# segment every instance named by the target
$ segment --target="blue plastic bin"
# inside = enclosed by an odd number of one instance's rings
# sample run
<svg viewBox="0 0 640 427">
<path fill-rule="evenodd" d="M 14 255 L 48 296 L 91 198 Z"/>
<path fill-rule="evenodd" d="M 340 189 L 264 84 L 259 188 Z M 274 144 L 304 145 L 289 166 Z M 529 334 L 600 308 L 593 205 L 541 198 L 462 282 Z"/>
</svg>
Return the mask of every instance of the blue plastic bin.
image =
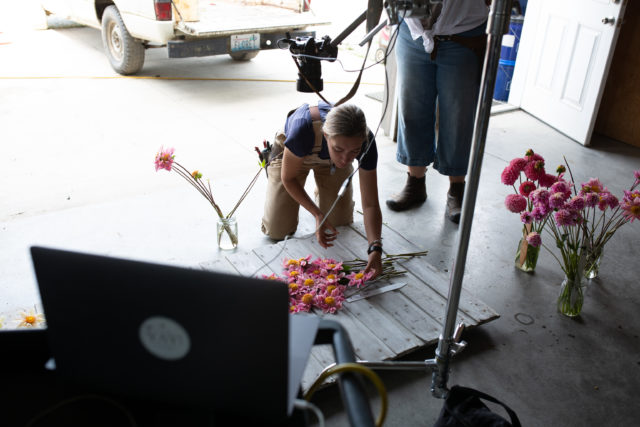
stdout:
<svg viewBox="0 0 640 427">
<path fill-rule="evenodd" d="M 493 99 L 501 101 L 507 101 L 508 99 L 512 77 L 520 41 L 523 22 L 524 18 L 521 16 L 512 16 L 509 28 L 509 33 L 503 37 L 503 44 L 501 50 L 501 57 L 497 72 Z"/>
</svg>

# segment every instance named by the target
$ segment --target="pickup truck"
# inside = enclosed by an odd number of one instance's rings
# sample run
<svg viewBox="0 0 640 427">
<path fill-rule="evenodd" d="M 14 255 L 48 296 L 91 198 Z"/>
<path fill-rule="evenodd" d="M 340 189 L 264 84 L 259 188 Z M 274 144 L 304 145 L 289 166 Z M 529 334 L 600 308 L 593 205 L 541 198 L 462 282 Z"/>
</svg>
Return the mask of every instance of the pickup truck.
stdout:
<svg viewBox="0 0 640 427">
<path fill-rule="evenodd" d="M 166 46 L 169 58 L 184 58 L 228 54 L 235 60 L 244 61 L 252 59 L 262 50 L 276 48 L 278 40 L 285 38 L 288 32 L 291 37 L 304 36 L 315 37 L 315 31 L 305 31 L 309 26 L 329 24 L 315 16 L 309 11 L 309 0 L 41 0 L 42 7 L 47 12 L 101 30 L 104 50 L 114 70 L 123 75 L 137 74 L 144 65 L 145 49 Z"/>
</svg>

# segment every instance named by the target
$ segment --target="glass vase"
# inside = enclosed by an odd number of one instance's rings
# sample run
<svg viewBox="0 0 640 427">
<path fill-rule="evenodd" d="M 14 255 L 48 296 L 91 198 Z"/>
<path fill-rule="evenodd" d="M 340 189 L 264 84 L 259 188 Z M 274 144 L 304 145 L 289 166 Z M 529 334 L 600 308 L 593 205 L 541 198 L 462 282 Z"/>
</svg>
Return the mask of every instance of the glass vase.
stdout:
<svg viewBox="0 0 640 427">
<path fill-rule="evenodd" d="M 228 218 L 218 218 L 217 227 L 217 242 L 219 249 L 224 250 L 232 250 L 237 248 L 238 244 L 238 227 L 237 222 L 235 217 Z"/>
<path fill-rule="evenodd" d="M 557 301 L 558 310 L 563 314 L 569 317 L 575 317 L 581 314 L 584 298 L 583 289 L 580 277 L 571 278 L 566 275 L 561 285 L 560 294 Z"/>
<path fill-rule="evenodd" d="M 603 247 L 598 247 L 596 248 L 587 250 L 586 252 L 584 274 L 584 278 L 589 279 L 596 279 L 599 275 L 599 270 L 601 261 L 603 254 Z"/>
<path fill-rule="evenodd" d="M 529 244 L 525 237 L 522 237 L 519 242 L 515 257 L 515 266 L 519 269 L 526 272 L 530 273 L 534 272 L 537 262 L 540 250 L 540 247 L 535 247 Z"/>
</svg>

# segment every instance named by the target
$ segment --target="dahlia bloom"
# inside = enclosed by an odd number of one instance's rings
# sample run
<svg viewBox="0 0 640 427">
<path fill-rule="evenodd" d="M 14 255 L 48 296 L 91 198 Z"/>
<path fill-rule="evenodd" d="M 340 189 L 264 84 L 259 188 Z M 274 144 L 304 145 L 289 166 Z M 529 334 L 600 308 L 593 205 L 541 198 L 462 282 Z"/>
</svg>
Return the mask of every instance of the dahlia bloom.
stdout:
<svg viewBox="0 0 640 427">
<path fill-rule="evenodd" d="M 535 232 L 530 232 L 526 237 L 526 239 L 529 244 L 534 247 L 540 247 L 542 243 L 541 237 L 539 233 Z"/>
<path fill-rule="evenodd" d="M 510 212 L 519 213 L 523 211 L 527 208 L 527 199 L 521 195 L 515 194 L 511 194 L 506 197 L 505 201 L 505 205 Z"/>
<path fill-rule="evenodd" d="M 534 181 L 538 180 L 542 177 L 544 177 L 546 173 L 544 167 L 544 160 L 536 160 L 528 163 L 524 170 L 526 177 L 530 180 Z"/>
<path fill-rule="evenodd" d="M 583 197 L 579 196 L 573 196 L 567 203 L 567 205 L 568 209 L 573 210 L 582 210 L 585 206 L 585 201 Z"/>
<path fill-rule="evenodd" d="M 532 200 L 534 204 L 548 204 L 549 199 L 550 195 L 549 191 L 543 188 L 538 188 L 529 194 L 529 198 Z"/>
<path fill-rule="evenodd" d="M 620 206 L 623 212 L 623 216 L 627 221 L 632 222 L 636 219 L 640 219 L 640 191 L 636 191 L 633 192 L 625 191 L 625 196 Z"/>
<path fill-rule="evenodd" d="M 556 192 L 552 194 L 551 195 L 549 199 L 549 207 L 550 207 L 554 209 L 564 206 L 565 202 L 567 198 L 564 193 L 560 192 Z"/>
<path fill-rule="evenodd" d="M 559 177 L 551 174 L 545 173 L 544 175 L 539 178 L 538 182 L 540 186 L 545 187 L 549 187 L 558 181 Z"/>
<path fill-rule="evenodd" d="M 155 170 L 157 171 L 161 169 L 166 169 L 167 171 L 171 171 L 175 156 L 174 153 L 174 148 L 170 148 L 164 149 L 162 146 L 156 155 L 155 160 Z"/>
<path fill-rule="evenodd" d="M 527 197 L 528 197 L 531 192 L 535 190 L 536 190 L 536 186 L 534 182 L 530 181 L 526 181 L 521 184 L 519 188 L 519 192 L 522 196 Z"/>
<path fill-rule="evenodd" d="M 508 165 L 503 171 L 501 175 L 501 182 L 506 185 L 514 185 L 520 175 L 520 172 L 518 171 L 510 165 Z"/>
<path fill-rule="evenodd" d="M 527 211 L 523 211 L 521 214 L 521 221 L 525 224 L 530 224 L 532 223 L 534 219 L 532 213 L 532 212 Z"/>
</svg>

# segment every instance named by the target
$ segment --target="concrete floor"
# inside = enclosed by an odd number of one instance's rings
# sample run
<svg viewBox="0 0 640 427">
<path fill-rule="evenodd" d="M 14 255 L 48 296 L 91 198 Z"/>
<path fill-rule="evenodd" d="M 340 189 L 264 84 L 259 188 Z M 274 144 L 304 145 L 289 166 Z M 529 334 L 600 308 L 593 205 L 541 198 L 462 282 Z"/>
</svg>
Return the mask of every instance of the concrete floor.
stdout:
<svg viewBox="0 0 640 427">
<path fill-rule="evenodd" d="M 214 181 L 214 195 L 225 206 L 231 206 L 256 169 L 251 150 L 265 138 L 270 138 L 289 108 L 314 97 L 295 93 L 293 83 L 120 79 L 111 72 L 101 52 L 99 33 L 87 28 L 77 28 L 20 35 L 3 33 L 2 38 L 13 42 L 0 50 L 0 115 L 4 164 L 0 174 L 0 314 L 39 301 L 27 249 L 36 244 L 193 267 L 223 255 L 215 248 L 213 211 L 175 175 L 153 173 L 152 158 L 160 144 L 178 146 L 177 155 L 189 167 L 202 167 Z M 597 175 L 617 196 L 631 183 L 634 170 L 640 169 L 640 149 L 596 136 L 591 147 L 581 146 L 520 110 L 491 117 L 464 279 L 464 286 L 501 314 L 501 318 L 464 335 L 469 347 L 452 364 L 450 383 L 471 386 L 498 397 L 514 409 L 525 426 L 637 425 L 640 413 L 635 397 L 640 387 L 639 289 L 635 286 L 640 226 L 637 222 L 624 226 L 606 247 L 600 278 L 587 287 L 583 315 L 573 321 L 557 313 L 555 302 L 563 275 L 552 255 L 542 251 L 535 274 L 525 274 L 513 268 L 513 260 L 521 227 L 517 216 L 506 211 L 502 201 L 510 189 L 500 183 L 500 174 L 507 162 L 531 148 L 545 156 L 548 165 L 557 165 L 566 155 L 578 182 Z M 379 184 L 384 221 L 430 252 L 425 260 L 445 272 L 451 269 L 457 241 L 457 228 L 444 218 L 447 179 L 430 170 L 427 176 L 429 198 L 423 206 L 405 214 L 388 211 L 383 201 L 404 185 L 405 169 L 395 161 L 395 142 L 379 135 Z M 144 74 L 170 77 L 292 79 L 295 75 L 289 60 L 279 62 L 279 52 L 263 53 L 249 64 L 236 64 L 224 57 L 173 62 L 157 51 L 149 52 Z M 389 394 L 388 426 L 429 426 L 435 420 L 443 402 L 429 394 L 430 376 L 425 372 L 381 372 Z M 238 212 L 241 250 L 271 243 L 259 231 L 265 183 L 262 178 Z M 381 90 L 382 73 L 372 70 L 353 101 L 364 109 L 372 128 L 380 117 L 381 104 L 365 94 Z M 315 399 L 332 426 L 348 425 L 335 387 L 319 391 Z M 325 81 L 348 81 L 341 69 L 324 67 Z M 348 84 L 333 83 L 325 91 L 331 100 L 347 92 Z M 405 357 L 415 361 L 433 357 L 432 347 Z M 304 214 L 298 235 L 310 232 L 313 222 Z M 25 80 L 30 76 L 67 76 L 62 79 Z M 68 76 L 103 76 L 102 81 Z"/>
</svg>

